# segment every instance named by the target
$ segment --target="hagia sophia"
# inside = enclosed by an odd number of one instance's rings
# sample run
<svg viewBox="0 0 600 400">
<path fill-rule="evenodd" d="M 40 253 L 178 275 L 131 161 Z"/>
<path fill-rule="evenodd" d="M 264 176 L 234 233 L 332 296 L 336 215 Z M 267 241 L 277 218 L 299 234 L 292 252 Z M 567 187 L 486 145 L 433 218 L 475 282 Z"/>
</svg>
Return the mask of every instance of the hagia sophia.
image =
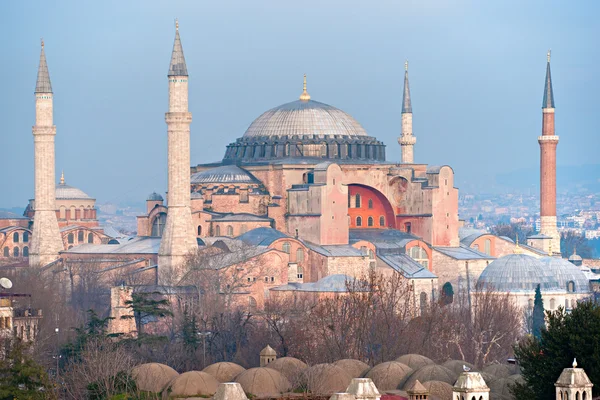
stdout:
<svg viewBox="0 0 600 400">
<path fill-rule="evenodd" d="M 167 112 L 168 186 L 165 197 L 155 192 L 146 199 L 146 213 L 137 218 L 137 236 L 117 239 L 101 228 L 96 217 L 95 199 L 75 187 L 67 185 L 64 176 L 55 183 L 54 137 L 61 132 L 53 124 L 53 93 L 43 42 L 35 92 L 36 121 L 33 130 L 35 157 L 35 193 L 23 216 L 0 212 L 0 260 L 53 271 L 65 282 L 76 279 L 75 266 L 92 265 L 106 286 L 127 285 L 185 286 L 194 279 L 187 263 L 191 254 L 204 255 L 210 269 L 245 271 L 244 282 L 234 294 L 237 304 L 261 308 L 270 296 L 319 296 L 344 291 L 346 279 L 363 277 L 373 270 L 384 275 L 398 273 L 408 280 L 420 305 L 481 285 L 513 294 L 522 306 L 531 306 L 536 285 L 540 285 L 549 310 L 562 305 L 570 308 L 591 293 L 589 278 L 580 270 L 581 260 L 560 258 L 560 239 L 556 226 L 556 151 L 559 138 L 554 133 L 555 108 L 548 52 L 542 110 L 542 133 L 539 137 L 541 164 L 541 232 L 520 242 L 463 227 L 458 212 L 458 191 L 453 170 L 449 165 L 433 166 L 420 163 L 416 137 L 412 132 L 413 110 L 409 86 L 408 61 L 405 65 L 402 103 L 397 105 L 401 115 L 400 138 L 401 160 L 387 160 L 385 145 L 351 116 L 338 108 L 310 98 L 306 77 L 299 99 L 272 108 L 256 118 L 239 138 L 232 138 L 220 162 L 190 165 L 190 125 L 193 119 L 188 107 L 188 73 L 178 26 L 167 76 L 169 107 Z"/>
</svg>

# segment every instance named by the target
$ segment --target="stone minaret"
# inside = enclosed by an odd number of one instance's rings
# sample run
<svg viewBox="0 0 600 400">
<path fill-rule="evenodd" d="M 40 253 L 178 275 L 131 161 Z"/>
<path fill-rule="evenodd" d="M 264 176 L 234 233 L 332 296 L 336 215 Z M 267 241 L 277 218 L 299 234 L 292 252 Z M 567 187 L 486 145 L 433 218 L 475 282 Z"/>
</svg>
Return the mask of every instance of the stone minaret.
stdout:
<svg viewBox="0 0 600 400">
<path fill-rule="evenodd" d="M 36 110 L 36 121 L 33 127 L 34 147 L 34 178 L 35 186 L 33 231 L 29 259 L 30 266 L 43 266 L 59 258 L 59 251 L 63 249 L 63 245 L 59 230 L 56 213 L 55 196 L 55 142 L 56 128 L 53 124 L 53 94 L 44 49 L 44 42 L 42 41 L 39 67 L 35 92 Z"/>
<path fill-rule="evenodd" d="M 405 66 L 404 89 L 403 93 L 402 112 L 401 116 L 402 124 L 402 134 L 400 138 L 398 138 L 398 142 L 401 146 L 401 162 L 404 164 L 412 164 L 414 161 L 414 157 L 413 148 L 416 142 L 416 138 L 413 136 L 412 121 L 412 111 L 408 75 L 408 61 L 406 61 Z"/>
<path fill-rule="evenodd" d="M 188 74 L 178 29 L 178 24 L 176 21 L 176 33 L 168 76 L 169 86 L 169 110 L 165 116 L 168 129 L 168 189 L 167 200 L 168 212 L 158 255 L 159 283 L 167 285 L 176 284 L 183 275 L 182 266 L 187 255 L 197 249 L 197 241 L 192 223 L 192 218 L 190 204 L 190 125 L 192 118 L 191 114 L 188 110 Z"/>
<path fill-rule="evenodd" d="M 544 242 L 548 248 L 543 248 L 542 251 L 550 251 L 551 248 L 560 253 L 560 236 L 557 229 L 556 204 L 556 150 L 559 138 L 555 133 L 555 109 L 551 76 L 550 63 L 550 51 L 548 51 L 545 85 L 542 108 L 543 119 L 542 122 L 542 135 L 538 137 L 541 152 L 540 161 L 540 207 L 541 225 L 540 234 L 553 239 Z"/>
</svg>

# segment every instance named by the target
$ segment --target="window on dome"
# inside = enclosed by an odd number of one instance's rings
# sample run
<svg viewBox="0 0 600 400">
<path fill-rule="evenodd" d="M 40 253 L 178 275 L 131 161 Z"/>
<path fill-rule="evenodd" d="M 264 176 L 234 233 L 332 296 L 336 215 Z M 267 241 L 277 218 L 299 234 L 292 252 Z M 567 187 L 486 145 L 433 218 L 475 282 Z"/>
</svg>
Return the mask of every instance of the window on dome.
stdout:
<svg viewBox="0 0 600 400">
<path fill-rule="evenodd" d="M 18 232 L 14 232 L 13 235 L 13 243 L 18 243 L 19 241 L 19 234 Z"/>
<path fill-rule="evenodd" d="M 374 225 L 374 221 L 373 217 L 370 217 L 369 215 L 368 220 L 368 225 L 369 227 L 373 227 Z"/>
<path fill-rule="evenodd" d="M 297 262 L 301 262 L 304 261 L 304 253 L 302 248 L 298 248 L 296 252 L 296 260 Z"/>
<path fill-rule="evenodd" d="M 571 293 L 575 292 L 575 283 L 573 281 L 569 281 L 568 283 L 567 281 L 567 291 Z"/>
<path fill-rule="evenodd" d="M 29 241 L 29 233 L 27 232 L 23 232 L 23 242 L 26 243 Z"/>
<path fill-rule="evenodd" d="M 384 216 L 380 216 L 379 221 L 379 225 L 380 227 L 384 227 L 385 225 L 385 218 Z"/>
<path fill-rule="evenodd" d="M 78 231 L 78 242 L 80 243 L 84 241 L 84 232 L 82 231 Z"/>
<path fill-rule="evenodd" d="M 13 252 L 13 256 L 15 257 L 19 257 L 20 253 L 19 249 L 18 247 L 14 247 Z"/>
<path fill-rule="evenodd" d="M 156 237 L 161 237 L 163 233 L 166 221 L 167 214 L 165 213 L 159 213 L 154 220 L 152 226 L 151 236 Z"/>
<path fill-rule="evenodd" d="M 355 196 L 355 208 L 360 208 L 361 206 L 361 198 L 360 194 L 357 193 Z"/>
<path fill-rule="evenodd" d="M 373 209 L 373 201 L 374 200 L 370 199 L 368 201 L 368 207 L 369 209 Z"/>
<path fill-rule="evenodd" d="M 284 242 L 282 245 L 282 251 L 286 253 L 290 254 L 290 249 L 291 247 L 289 242 Z"/>
<path fill-rule="evenodd" d="M 25 246 L 23 249 L 23 257 L 28 257 L 29 255 L 29 251 L 28 246 Z"/>
<path fill-rule="evenodd" d="M 93 233 L 89 232 L 91 233 L 88 233 L 88 243 L 93 244 Z"/>
<path fill-rule="evenodd" d="M 361 227 L 362 225 L 362 219 L 359 215 L 356 219 L 356 226 Z"/>
<path fill-rule="evenodd" d="M 69 233 L 68 236 L 68 242 L 69 244 L 73 244 L 74 242 L 74 235 L 73 233 Z"/>
</svg>

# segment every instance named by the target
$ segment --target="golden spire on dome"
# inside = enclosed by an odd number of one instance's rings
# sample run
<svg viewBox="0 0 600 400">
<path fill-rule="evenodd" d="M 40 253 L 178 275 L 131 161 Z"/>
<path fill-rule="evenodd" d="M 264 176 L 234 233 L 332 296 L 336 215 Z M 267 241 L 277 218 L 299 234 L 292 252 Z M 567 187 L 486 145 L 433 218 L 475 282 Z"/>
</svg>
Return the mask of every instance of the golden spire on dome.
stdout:
<svg viewBox="0 0 600 400">
<path fill-rule="evenodd" d="M 551 57 L 551 50 L 549 49 L 547 53 L 547 61 L 549 64 Z"/>
<path fill-rule="evenodd" d="M 519 245 L 519 238 L 517 233 L 516 238 L 516 245 L 513 252 L 515 254 L 522 254 L 523 251 Z"/>
<path fill-rule="evenodd" d="M 305 101 L 309 101 L 311 97 L 310 96 L 307 92 L 307 85 L 306 78 L 306 74 L 304 74 L 303 89 L 303 91 L 299 98 L 300 100 Z"/>
<path fill-rule="evenodd" d="M 61 172 L 60 184 L 63 185 L 65 184 L 64 174 L 64 170 L 62 171 Z"/>
</svg>

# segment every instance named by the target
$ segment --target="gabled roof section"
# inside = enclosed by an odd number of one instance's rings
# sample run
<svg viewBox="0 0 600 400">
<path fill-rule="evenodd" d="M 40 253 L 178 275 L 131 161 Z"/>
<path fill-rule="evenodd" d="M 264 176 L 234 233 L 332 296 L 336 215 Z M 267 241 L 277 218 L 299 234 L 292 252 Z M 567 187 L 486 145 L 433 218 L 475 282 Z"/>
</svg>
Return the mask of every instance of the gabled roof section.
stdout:
<svg viewBox="0 0 600 400">
<path fill-rule="evenodd" d="M 290 238 L 289 236 L 275 229 L 268 227 L 261 227 L 249 231 L 237 237 L 237 239 L 243 241 L 246 245 L 255 246 L 268 246 L 275 241 L 281 238 Z"/>
<path fill-rule="evenodd" d="M 408 233 L 393 229 L 350 229 L 350 242 L 354 243 L 361 240 L 367 241 L 373 244 L 377 247 L 377 254 L 384 252 L 387 254 L 392 253 L 403 253 L 406 245 L 412 241 L 421 239 Z"/>
<path fill-rule="evenodd" d="M 188 76 L 188 74 L 185 60 L 182 46 L 179 33 L 179 28 L 178 21 L 176 21 L 176 32 L 171 61 L 169 69 L 168 76 Z"/>
<path fill-rule="evenodd" d="M 472 260 L 481 259 L 492 260 L 496 258 L 494 257 L 478 251 L 462 244 L 458 247 L 434 247 L 434 251 L 435 250 L 445 255 L 454 259 L 461 260 Z"/>
<path fill-rule="evenodd" d="M 545 82 L 545 86 L 543 100 L 542 108 L 555 108 L 552 83 L 551 77 L 550 58 L 550 51 L 548 51 L 547 58 L 547 65 Z"/>
<path fill-rule="evenodd" d="M 35 93 L 52 93 L 52 88 L 47 64 L 45 54 L 44 47 L 44 43 L 42 39 L 41 46 L 41 50 L 39 66 L 37 79 Z"/>
<path fill-rule="evenodd" d="M 379 255 L 378 253 L 378 258 L 391 268 L 400 273 L 406 278 L 413 279 L 433 279 L 438 277 L 433 273 L 406 254 L 399 254 Z"/>
</svg>

